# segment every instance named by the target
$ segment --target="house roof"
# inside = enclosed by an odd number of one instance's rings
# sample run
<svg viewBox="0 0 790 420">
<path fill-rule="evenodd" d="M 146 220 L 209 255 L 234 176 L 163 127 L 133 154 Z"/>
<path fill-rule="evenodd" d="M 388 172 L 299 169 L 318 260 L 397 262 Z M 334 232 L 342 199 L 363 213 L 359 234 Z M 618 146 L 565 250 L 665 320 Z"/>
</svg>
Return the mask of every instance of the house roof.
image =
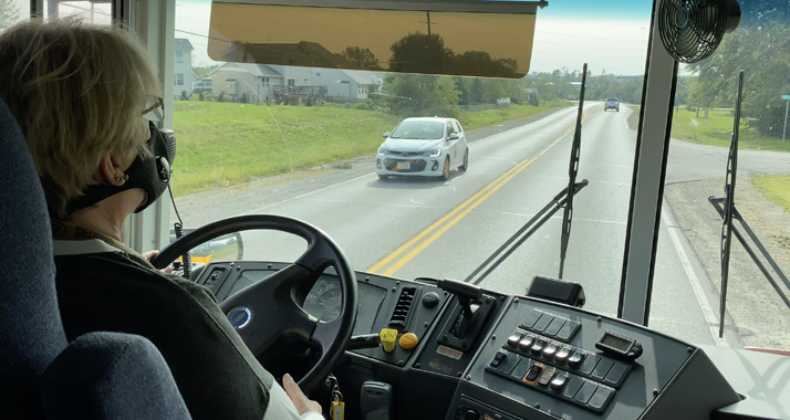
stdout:
<svg viewBox="0 0 790 420">
<path fill-rule="evenodd" d="M 211 76 L 215 73 L 220 70 L 240 71 L 249 73 L 255 76 L 266 77 L 282 77 L 282 73 L 275 68 L 277 66 L 272 66 L 259 64 L 243 63 L 225 63 L 208 74 Z"/>
<path fill-rule="evenodd" d="M 286 65 L 331 68 L 353 67 L 353 64 L 338 54 L 333 53 L 318 43 L 303 41 L 298 43 L 254 43 L 238 45 L 238 53 L 236 58 L 240 61 L 264 61 Z"/>
<path fill-rule="evenodd" d="M 345 70 L 341 70 L 346 76 L 354 81 L 360 85 L 372 85 L 377 84 L 376 80 L 370 72 L 362 71 Z"/>
<path fill-rule="evenodd" d="M 188 39 L 184 38 L 176 38 L 175 41 L 175 50 L 194 50 L 194 49 L 191 43 Z"/>
</svg>

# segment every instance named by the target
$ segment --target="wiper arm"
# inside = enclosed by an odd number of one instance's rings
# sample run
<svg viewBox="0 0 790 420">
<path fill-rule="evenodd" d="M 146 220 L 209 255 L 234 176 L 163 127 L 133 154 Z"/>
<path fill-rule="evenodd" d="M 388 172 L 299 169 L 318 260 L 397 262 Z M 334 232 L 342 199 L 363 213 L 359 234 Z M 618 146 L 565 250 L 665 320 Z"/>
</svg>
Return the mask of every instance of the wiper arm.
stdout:
<svg viewBox="0 0 790 420">
<path fill-rule="evenodd" d="M 465 279 L 464 282 L 475 284 L 479 284 L 487 277 L 545 223 L 567 204 L 568 198 L 574 196 L 590 183 L 585 179 L 574 185 L 573 192 L 568 195 L 568 188 L 564 189 L 558 194 L 498 249 Z M 479 277 L 475 277 L 485 269 L 486 269 Z"/>
<path fill-rule="evenodd" d="M 744 72 L 740 70 L 733 128 L 728 159 L 724 192 L 724 198 L 719 199 L 712 196 L 708 199 L 722 218 L 721 245 L 720 253 L 721 275 L 721 282 L 719 330 L 719 337 L 723 338 L 726 310 L 729 273 L 729 267 L 732 236 L 735 236 L 788 308 L 790 308 L 790 281 L 737 210 L 734 201 L 735 196 L 738 162 L 739 134 L 744 76 Z M 733 223 L 734 219 L 738 221 L 741 226 L 785 286 L 787 290 L 783 291 L 782 289 Z"/>
</svg>

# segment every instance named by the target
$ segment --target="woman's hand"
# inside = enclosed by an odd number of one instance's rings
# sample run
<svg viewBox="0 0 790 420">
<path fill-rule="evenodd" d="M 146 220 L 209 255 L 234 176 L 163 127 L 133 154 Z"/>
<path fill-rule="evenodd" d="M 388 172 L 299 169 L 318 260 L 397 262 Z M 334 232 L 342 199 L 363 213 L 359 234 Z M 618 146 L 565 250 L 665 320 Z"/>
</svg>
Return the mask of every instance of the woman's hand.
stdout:
<svg viewBox="0 0 790 420">
<path fill-rule="evenodd" d="M 285 374 L 283 378 L 283 387 L 286 392 L 293 403 L 297 411 L 300 416 L 307 412 L 316 412 L 320 414 L 322 413 L 321 405 L 315 401 L 308 399 L 293 379 L 289 374 Z"/>
<path fill-rule="evenodd" d="M 159 250 L 156 250 L 147 252 L 141 254 L 147 261 L 151 261 L 154 258 L 159 254 Z M 159 271 L 166 274 L 172 274 L 173 270 L 169 267 L 166 268 Z"/>
</svg>

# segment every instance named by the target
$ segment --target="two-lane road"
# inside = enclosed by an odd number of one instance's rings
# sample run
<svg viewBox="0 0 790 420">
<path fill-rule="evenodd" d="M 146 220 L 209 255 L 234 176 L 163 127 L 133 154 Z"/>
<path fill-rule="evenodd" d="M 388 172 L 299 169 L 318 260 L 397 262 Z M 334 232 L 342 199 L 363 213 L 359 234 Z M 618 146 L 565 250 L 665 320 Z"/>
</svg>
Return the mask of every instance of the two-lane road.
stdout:
<svg viewBox="0 0 790 420">
<path fill-rule="evenodd" d="M 450 180 L 400 179 L 379 180 L 371 169 L 368 174 L 263 207 L 250 205 L 250 198 L 228 196 L 224 206 L 233 206 L 234 200 L 240 200 L 235 215 L 264 212 L 298 218 L 322 228 L 340 244 L 356 269 L 409 279 L 420 277 L 464 279 L 567 185 L 570 151 L 577 108 L 569 107 L 525 125 L 470 143 L 470 167 L 466 173 L 453 172 Z M 585 107 L 580 168 L 577 180 L 588 179 L 590 184 L 575 198 L 574 219 L 564 277 L 584 285 L 590 310 L 615 315 L 618 303 L 637 133 L 626 125 L 631 109 L 624 106 L 621 112 L 603 112 L 601 104 L 590 104 Z M 693 252 L 686 252 L 682 241 L 666 228 L 673 220 L 670 213 L 662 219 L 655 282 L 651 326 L 695 343 L 728 345 L 712 337 L 710 303 L 714 298 L 693 270 Z M 561 210 L 480 285 L 504 293 L 522 294 L 534 275 L 558 276 L 562 214 Z M 293 261 L 305 250 L 304 240 L 288 235 L 269 232 L 244 232 L 245 260 Z M 670 180 L 710 178 L 721 172 L 717 164 L 692 165 L 696 155 L 721 152 L 704 146 L 683 144 L 673 149 L 681 156 L 670 161 Z M 760 153 L 751 158 L 756 166 L 765 167 Z"/>
</svg>

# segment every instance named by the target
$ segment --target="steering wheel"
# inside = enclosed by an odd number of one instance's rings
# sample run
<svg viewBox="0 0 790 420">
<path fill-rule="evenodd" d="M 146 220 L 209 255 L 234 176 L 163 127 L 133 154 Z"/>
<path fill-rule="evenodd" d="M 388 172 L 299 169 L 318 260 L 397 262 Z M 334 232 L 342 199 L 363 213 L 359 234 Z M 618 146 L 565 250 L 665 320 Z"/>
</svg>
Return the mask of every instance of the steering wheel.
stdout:
<svg viewBox="0 0 790 420">
<path fill-rule="evenodd" d="M 307 394 L 325 379 L 344 353 L 352 334 L 357 312 L 358 295 L 355 275 L 350 263 L 340 248 L 325 232 L 305 222 L 281 216 L 267 215 L 252 215 L 226 219 L 206 225 L 180 238 L 160 252 L 151 262 L 158 269 L 165 268 L 180 256 L 207 241 L 229 233 L 250 230 L 272 230 L 290 233 L 307 240 L 308 248 L 296 261 L 266 278 L 241 290 L 221 303 L 220 308 L 229 318 L 247 315 L 248 321 L 236 330 L 253 354 L 259 359 L 275 341 L 287 334 L 300 340 L 319 346 L 322 354 L 313 367 L 298 383 Z M 340 280 L 342 299 L 340 316 L 329 322 L 320 322 L 302 310 L 296 302 L 302 302 L 309 289 L 307 282 L 320 276 L 328 266 L 334 267 Z"/>
</svg>

